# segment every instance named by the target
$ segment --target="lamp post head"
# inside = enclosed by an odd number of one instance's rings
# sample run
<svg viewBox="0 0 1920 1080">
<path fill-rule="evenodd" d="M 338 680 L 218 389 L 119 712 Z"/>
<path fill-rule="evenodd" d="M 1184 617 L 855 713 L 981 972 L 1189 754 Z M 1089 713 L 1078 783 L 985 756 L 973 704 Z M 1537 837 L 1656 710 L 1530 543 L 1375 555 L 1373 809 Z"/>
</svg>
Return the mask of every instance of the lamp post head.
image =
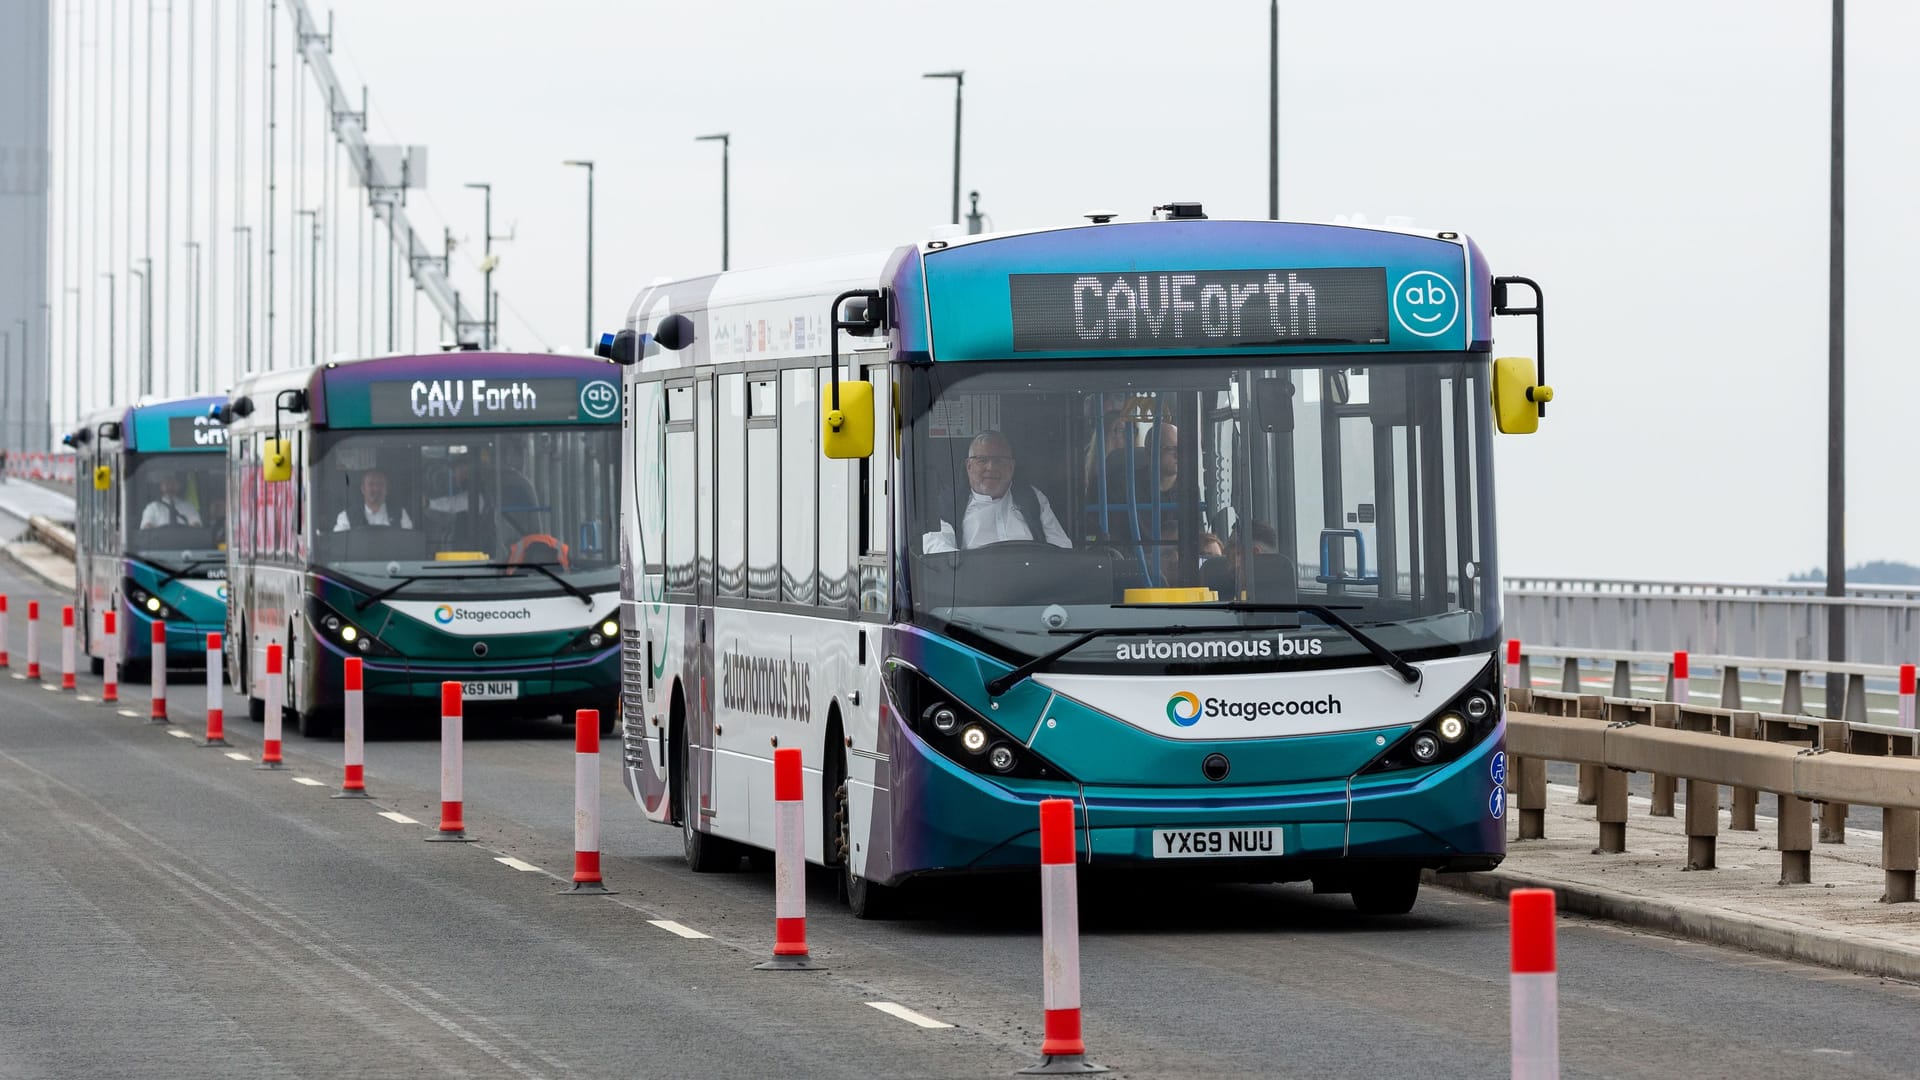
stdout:
<svg viewBox="0 0 1920 1080">
<path fill-rule="evenodd" d="M 562 162 L 563 165 L 568 166 L 583 167 L 591 171 L 594 166 L 594 162 L 590 160 L 569 159 Z"/>
<path fill-rule="evenodd" d="M 491 183 L 487 182 L 469 182 L 462 185 L 466 188 L 471 189 L 477 189 L 490 192 Z"/>
<path fill-rule="evenodd" d="M 694 141 L 719 141 L 726 145 L 730 145 L 730 133 L 720 133 L 705 135 L 695 137 Z"/>
<path fill-rule="evenodd" d="M 958 83 L 963 83 L 964 79 L 964 70 L 954 70 L 950 71 L 924 73 L 923 78 L 933 79 L 952 78 Z"/>
</svg>

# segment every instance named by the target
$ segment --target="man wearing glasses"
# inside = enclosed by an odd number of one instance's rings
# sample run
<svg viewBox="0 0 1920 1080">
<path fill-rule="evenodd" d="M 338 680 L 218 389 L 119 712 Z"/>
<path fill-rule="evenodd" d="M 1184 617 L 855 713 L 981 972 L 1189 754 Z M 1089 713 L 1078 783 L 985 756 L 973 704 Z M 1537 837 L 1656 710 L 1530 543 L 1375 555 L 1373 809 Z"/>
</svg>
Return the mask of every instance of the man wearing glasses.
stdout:
<svg viewBox="0 0 1920 1080">
<path fill-rule="evenodd" d="M 970 441 L 966 467 L 970 489 L 963 504 L 942 518 L 939 531 L 923 535 L 924 553 L 950 552 L 960 548 L 970 549 L 1007 541 L 1030 541 L 1039 539 L 1061 548 L 1072 546 L 1044 494 L 1031 485 L 1013 483 L 1016 464 L 1009 441 L 999 432 L 981 432 Z M 952 520 L 957 517 L 962 521 L 958 545 Z"/>
</svg>

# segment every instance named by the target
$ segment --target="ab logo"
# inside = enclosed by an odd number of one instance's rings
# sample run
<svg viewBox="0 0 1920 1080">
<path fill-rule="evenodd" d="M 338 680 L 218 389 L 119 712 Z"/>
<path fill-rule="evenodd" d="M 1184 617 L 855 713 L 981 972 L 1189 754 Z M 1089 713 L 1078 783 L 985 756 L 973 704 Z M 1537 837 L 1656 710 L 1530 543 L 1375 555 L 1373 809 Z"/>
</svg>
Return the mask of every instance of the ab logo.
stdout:
<svg viewBox="0 0 1920 1080">
<path fill-rule="evenodd" d="M 1432 338 L 1451 330 L 1458 320 L 1460 307 L 1458 291 L 1441 275 L 1431 271 L 1416 271 L 1403 277 L 1393 290 L 1392 303 L 1396 319 L 1404 329 L 1418 337 Z"/>
<path fill-rule="evenodd" d="M 585 384 L 580 391 L 579 402 L 582 414 L 588 419 L 603 420 L 610 418 L 618 412 L 620 401 L 620 391 L 611 382 L 595 380 Z"/>
</svg>

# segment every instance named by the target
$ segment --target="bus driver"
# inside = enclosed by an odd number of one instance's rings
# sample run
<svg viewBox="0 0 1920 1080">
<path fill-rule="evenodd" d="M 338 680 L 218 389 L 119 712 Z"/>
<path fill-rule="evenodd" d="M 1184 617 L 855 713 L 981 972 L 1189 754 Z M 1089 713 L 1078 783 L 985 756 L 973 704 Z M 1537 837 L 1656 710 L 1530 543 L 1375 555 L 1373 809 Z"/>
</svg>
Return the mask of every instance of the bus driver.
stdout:
<svg viewBox="0 0 1920 1080">
<path fill-rule="evenodd" d="M 412 529 L 413 525 L 405 509 L 400 508 L 397 522 L 389 509 L 387 499 L 388 481 L 384 472 L 378 469 L 370 469 L 362 474 L 359 486 L 362 498 L 349 509 L 341 511 L 336 520 L 334 532 L 345 532 L 352 528 L 363 528 L 371 526 L 397 526 L 402 529 Z"/>
<path fill-rule="evenodd" d="M 1016 464 L 1010 443 L 1002 433 L 989 431 L 976 435 L 969 444 L 966 468 L 970 489 L 963 513 L 941 519 L 939 531 L 923 535 L 923 552 L 927 554 L 956 551 L 955 532 L 950 517 L 962 516 L 961 546 L 970 549 L 1006 541 L 1030 541 L 1036 539 L 1034 525 L 1036 518 L 1044 541 L 1058 547 L 1071 547 L 1071 542 L 1058 521 L 1045 495 L 1032 485 L 1013 486 Z"/>
</svg>

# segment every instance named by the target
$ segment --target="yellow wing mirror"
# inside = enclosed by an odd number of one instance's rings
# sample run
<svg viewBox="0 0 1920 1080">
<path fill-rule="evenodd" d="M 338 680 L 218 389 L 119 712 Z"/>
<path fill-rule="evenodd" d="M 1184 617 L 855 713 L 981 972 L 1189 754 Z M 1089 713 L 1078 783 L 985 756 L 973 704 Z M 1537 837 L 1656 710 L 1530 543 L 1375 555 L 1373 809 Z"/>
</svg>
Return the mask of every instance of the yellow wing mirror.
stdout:
<svg viewBox="0 0 1920 1080">
<path fill-rule="evenodd" d="M 871 456 L 874 442 L 874 389 L 870 381 L 842 381 L 838 383 L 839 403 L 837 409 L 830 400 L 823 403 L 822 451 L 829 459 L 863 459 Z"/>
<path fill-rule="evenodd" d="M 97 465 L 93 470 L 93 488 L 98 491 L 107 491 L 111 489 L 112 483 L 112 471 L 109 465 Z"/>
<path fill-rule="evenodd" d="M 262 453 L 263 475 L 266 482 L 273 483 L 290 481 L 292 477 L 292 466 L 290 441 L 284 437 L 264 439 Z"/>
<path fill-rule="evenodd" d="M 1530 434 L 1538 431 L 1540 406 L 1554 399 L 1552 387 L 1537 384 L 1535 360 L 1524 357 L 1505 357 L 1494 360 L 1492 388 L 1492 405 L 1498 431 L 1509 434 Z"/>
</svg>

